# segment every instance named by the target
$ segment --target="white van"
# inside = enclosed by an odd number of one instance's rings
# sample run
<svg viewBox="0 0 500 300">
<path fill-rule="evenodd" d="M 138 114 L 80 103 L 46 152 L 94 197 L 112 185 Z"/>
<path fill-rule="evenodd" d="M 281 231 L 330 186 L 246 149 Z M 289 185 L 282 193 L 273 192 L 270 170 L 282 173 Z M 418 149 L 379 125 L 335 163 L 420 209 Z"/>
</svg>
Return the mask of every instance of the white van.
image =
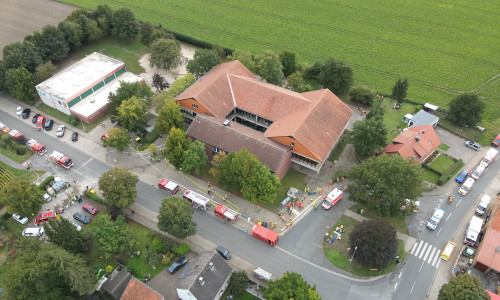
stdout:
<svg viewBox="0 0 500 300">
<path fill-rule="evenodd" d="M 458 192 L 462 195 L 466 195 L 468 192 L 472 187 L 475 182 L 475 180 L 474 179 L 469 177 L 460 188 Z"/>
<path fill-rule="evenodd" d="M 476 180 L 480 179 L 479 178 L 484 172 L 486 168 L 484 165 L 479 165 L 476 169 L 476 170 L 472 172 L 471 177 Z"/>
<path fill-rule="evenodd" d="M 437 226 L 440 222 L 445 212 L 442 208 L 438 208 L 431 217 L 427 224 L 427 228 L 432 229 L 430 230 L 435 230 Z"/>
<path fill-rule="evenodd" d="M 483 195 L 480 202 L 475 211 L 476 214 L 480 216 L 483 216 L 488 206 L 491 199 L 492 198 L 488 195 Z"/>
<path fill-rule="evenodd" d="M 39 227 L 37 228 L 27 228 L 23 230 L 22 235 L 22 236 L 29 237 L 33 237 L 40 236 L 44 233 L 44 229 L 43 227 Z"/>
</svg>

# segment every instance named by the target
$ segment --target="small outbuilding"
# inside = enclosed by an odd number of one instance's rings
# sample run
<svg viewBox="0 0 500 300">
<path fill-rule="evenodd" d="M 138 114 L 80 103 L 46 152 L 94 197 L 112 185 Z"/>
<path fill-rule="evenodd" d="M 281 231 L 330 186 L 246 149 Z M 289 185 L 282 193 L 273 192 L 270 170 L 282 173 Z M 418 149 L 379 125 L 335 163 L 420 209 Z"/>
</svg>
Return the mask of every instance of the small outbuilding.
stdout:
<svg viewBox="0 0 500 300">
<path fill-rule="evenodd" d="M 409 128 L 417 126 L 432 125 L 430 126 L 436 127 L 439 121 L 439 117 L 438 117 L 423 110 L 418 111 L 415 115 L 410 114 L 406 114 L 403 120 L 406 124 L 407 123 Z"/>
</svg>

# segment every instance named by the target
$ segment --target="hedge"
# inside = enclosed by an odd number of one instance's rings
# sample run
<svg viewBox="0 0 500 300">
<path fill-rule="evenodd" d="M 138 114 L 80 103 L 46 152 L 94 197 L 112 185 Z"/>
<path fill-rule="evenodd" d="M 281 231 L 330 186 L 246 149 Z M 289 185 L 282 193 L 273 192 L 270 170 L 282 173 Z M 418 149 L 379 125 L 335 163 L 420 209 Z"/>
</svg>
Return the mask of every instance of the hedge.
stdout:
<svg viewBox="0 0 500 300">
<path fill-rule="evenodd" d="M 46 191 L 45 187 L 52 181 L 54 181 L 54 176 L 50 175 L 52 176 L 49 176 L 38 185 L 39 189 L 42 189 L 40 190 Z"/>
<path fill-rule="evenodd" d="M 451 178 L 451 174 L 454 174 L 457 169 L 462 165 L 463 161 L 460 159 L 459 159 L 445 172 L 444 172 L 438 180 L 437 184 L 440 186 L 444 184 Z"/>
<path fill-rule="evenodd" d="M 178 247 L 174 249 L 174 253 L 179 254 L 177 255 L 182 256 L 189 252 L 190 248 L 188 244 L 184 242 L 178 246 Z"/>
<path fill-rule="evenodd" d="M 84 196 L 96 202 L 98 202 L 106 205 L 106 204 L 103 199 L 102 199 L 96 194 L 89 191 L 85 191 Z"/>
<path fill-rule="evenodd" d="M 435 173 L 436 173 L 441 176 L 444 174 L 439 171 L 431 167 L 427 164 L 423 163 L 425 164 L 421 164 L 421 166 L 425 169 L 429 170 Z"/>
</svg>

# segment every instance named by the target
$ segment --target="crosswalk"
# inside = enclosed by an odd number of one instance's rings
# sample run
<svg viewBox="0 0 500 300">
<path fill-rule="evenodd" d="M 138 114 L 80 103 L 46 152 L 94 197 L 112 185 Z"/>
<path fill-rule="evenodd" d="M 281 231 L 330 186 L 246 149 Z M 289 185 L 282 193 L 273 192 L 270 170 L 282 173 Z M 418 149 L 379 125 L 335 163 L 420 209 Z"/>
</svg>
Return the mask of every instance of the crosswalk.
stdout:
<svg viewBox="0 0 500 300">
<path fill-rule="evenodd" d="M 410 253 L 412 255 L 431 265 L 436 268 L 438 268 L 441 260 L 440 258 L 441 250 L 428 243 L 424 241 L 420 241 L 414 245 Z"/>
</svg>

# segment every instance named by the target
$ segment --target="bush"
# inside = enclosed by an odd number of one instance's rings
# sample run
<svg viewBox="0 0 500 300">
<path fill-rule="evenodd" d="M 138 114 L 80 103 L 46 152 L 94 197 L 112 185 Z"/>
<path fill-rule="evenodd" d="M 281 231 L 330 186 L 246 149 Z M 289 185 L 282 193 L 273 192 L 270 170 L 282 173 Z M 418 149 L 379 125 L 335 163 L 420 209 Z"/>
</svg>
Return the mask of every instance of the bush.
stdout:
<svg viewBox="0 0 500 300">
<path fill-rule="evenodd" d="M 317 78 L 320 73 L 322 65 L 321 63 L 317 61 L 317 62 L 313 63 L 315 64 L 309 68 L 306 73 L 306 76 L 314 78 Z"/>
<path fill-rule="evenodd" d="M 167 252 L 164 256 L 162 260 L 162 262 L 164 265 L 168 265 L 172 262 L 174 255 L 173 253 L 169 252 Z"/>
<path fill-rule="evenodd" d="M 39 189 L 43 190 L 41 191 L 46 191 L 45 187 L 52 181 L 54 181 L 54 176 L 50 175 L 52 176 L 49 176 L 38 185 Z"/>
<path fill-rule="evenodd" d="M 158 139 L 161 134 L 161 132 L 155 128 L 142 139 L 141 143 L 144 144 L 149 144 L 153 143 L 156 139 Z"/>
<path fill-rule="evenodd" d="M 184 242 L 178 246 L 178 247 L 174 249 L 174 253 L 179 254 L 177 255 L 182 256 L 189 252 L 190 248 L 188 244 Z"/>
<path fill-rule="evenodd" d="M 349 96 L 351 97 L 351 100 L 355 101 L 368 106 L 371 106 L 374 100 L 374 93 L 369 88 L 362 86 L 358 86 L 356 87 L 352 87 L 349 92 Z"/>
<path fill-rule="evenodd" d="M 21 145 L 15 145 L 14 147 L 14 151 L 15 151 L 17 155 L 21 156 L 25 154 L 28 150 L 25 146 Z"/>
<path fill-rule="evenodd" d="M 144 254 L 143 258 L 144 262 L 149 265 L 159 265 L 160 262 L 162 262 L 163 256 L 162 254 L 152 251 L 148 251 Z"/>
<path fill-rule="evenodd" d="M 68 121 L 71 125 L 76 126 L 78 125 L 80 121 L 76 116 L 72 115 L 71 114 L 68 118 Z"/>
<path fill-rule="evenodd" d="M 103 199 L 102 199 L 96 194 L 94 194 L 89 191 L 85 191 L 84 196 L 85 197 L 86 197 L 96 202 L 103 203 L 101 204 L 106 204 Z"/>
<path fill-rule="evenodd" d="M 165 247 L 164 243 L 160 240 L 156 239 L 154 239 L 151 245 L 152 250 L 160 253 L 165 251 Z"/>
<path fill-rule="evenodd" d="M 11 217 L 11 213 L 10 215 L 7 211 L 6 213 L 2 214 L 1 218 L 4 220 L 6 220 L 10 218 Z"/>
</svg>

